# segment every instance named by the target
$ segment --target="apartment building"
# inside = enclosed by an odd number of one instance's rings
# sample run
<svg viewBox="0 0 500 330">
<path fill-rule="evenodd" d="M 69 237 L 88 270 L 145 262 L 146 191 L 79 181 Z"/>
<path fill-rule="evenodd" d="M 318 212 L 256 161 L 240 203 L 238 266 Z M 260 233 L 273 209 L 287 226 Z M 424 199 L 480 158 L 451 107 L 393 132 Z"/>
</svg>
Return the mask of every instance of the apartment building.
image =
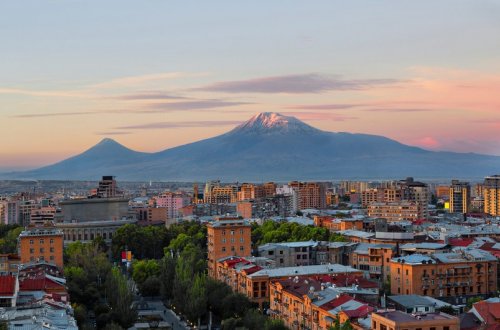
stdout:
<svg viewBox="0 0 500 330">
<path fill-rule="evenodd" d="M 371 314 L 372 330 L 392 330 L 396 329 L 419 330 L 460 330 L 460 321 L 457 317 L 442 313 L 428 313 L 408 314 L 397 310 L 395 311 L 375 312 Z"/>
<path fill-rule="evenodd" d="M 412 202 L 395 202 L 391 203 L 371 203 L 368 207 L 368 216 L 372 218 L 381 218 L 385 219 L 390 222 L 409 221 L 414 221 L 420 218 L 420 216 L 422 213 L 421 207 L 417 204 Z"/>
<path fill-rule="evenodd" d="M 232 256 L 248 257 L 251 256 L 251 226 L 247 221 L 237 217 L 218 217 L 215 221 L 207 224 L 208 250 L 208 275 L 214 278 L 216 277 L 217 261 L 222 258 Z"/>
<path fill-rule="evenodd" d="M 269 243 L 258 247 L 258 255 L 264 257 L 274 260 L 277 267 L 286 267 L 308 265 L 312 265 L 317 264 L 316 253 L 319 243 L 315 241 L 307 241 L 303 242 L 295 242 L 273 243 Z"/>
<path fill-rule="evenodd" d="M 484 212 L 493 216 L 500 216 L 500 175 L 494 175 L 485 178 L 482 191 L 484 198 Z"/>
<path fill-rule="evenodd" d="M 477 249 L 464 249 L 451 253 L 435 253 L 431 255 L 414 254 L 391 259 L 390 263 L 391 279 L 391 294 L 413 294 L 436 297 L 451 303 L 461 304 L 465 303 L 469 297 L 486 296 L 497 292 L 497 258 L 485 251 Z"/>
<path fill-rule="evenodd" d="M 468 213 L 470 208 L 471 200 L 471 188 L 469 182 L 461 182 L 457 180 L 452 180 L 452 183 L 449 189 L 449 193 L 450 211 L 452 213 Z"/>
<path fill-rule="evenodd" d="M 340 322 L 343 323 L 349 320 L 354 329 L 358 329 L 369 328 L 369 316 L 373 309 L 367 303 L 352 297 L 331 283 L 332 277 L 326 276 L 320 277 L 300 276 L 296 276 L 289 279 L 271 281 L 270 286 L 270 316 L 275 319 L 281 319 L 289 329 L 329 330 L 334 324 L 335 319 L 339 318 Z M 356 295 L 357 289 L 351 291 L 351 295 Z"/>
<path fill-rule="evenodd" d="M 43 261 L 53 264 L 62 269 L 63 267 L 63 232 L 55 227 L 43 226 L 45 227 L 29 227 L 19 235 L 19 255 L 21 258 L 21 263 L 25 264 Z"/>
<path fill-rule="evenodd" d="M 326 208 L 326 189 L 324 184 L 319 182 L 303 182 L 293 181 L 287 185 L 296 191 L 298 195 L 299 205 L 299 209 L 320 208 Z"/>
</svg>

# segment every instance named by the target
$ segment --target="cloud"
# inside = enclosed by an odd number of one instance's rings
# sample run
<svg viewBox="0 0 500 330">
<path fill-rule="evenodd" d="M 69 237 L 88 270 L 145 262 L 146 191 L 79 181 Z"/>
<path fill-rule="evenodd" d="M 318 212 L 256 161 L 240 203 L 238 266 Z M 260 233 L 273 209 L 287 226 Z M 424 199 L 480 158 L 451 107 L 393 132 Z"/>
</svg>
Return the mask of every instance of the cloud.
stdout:
<svg viewBox="0 0 500 330">
<path fill-rule="evenodd" d="M 99 114 L 99 112 L 90 112 L 84 111 L 86 112 L 61 112 L 47 113 L 29 114 L 25 114 L 10 116 L 13 118 L 31 118 L 50 117 L 54 117 L 73 116 L 88 115 L 95 114 Z"/>
<path fill-rule="evenodd" d="M 364 109 L 361 111 L 378 112 L 389 112 L 410 113 L 425 112 L 436 111 L 437 109 L 414 108 L 413 108 L 367 108 L 369 109 Z"/>
<path fill-rule="evenodd" d="M 132 86 L 139 85 L 144 83 L 153 81 L 166 80 L 180 78 L 188 76 L 192 76 L 194 74 L 190 74 L 178 72 L 168 72 L 166 73 L 161 73 L 149 74 L 134 76 L 130 76 L 112 79 L 108 81 L 103 82 L 94 84 L 88 86 L 88 88 L 95 89 L 106 89 L 111 88 Z"/>
<path fill-rule="evenodd" d="M 174 129 L 177 128 L 200 127 L 212 127 L 236 125 L 241 124 L 241 121 L 223 120 L 217 121 L 193 121 L 171 122 L 156 122 L 144 124 L 125 126 L 117 127 L 114 129 L 125 130 L 130 130 L 153 129 L 166 129 L 170 128 Z"/>
<path fill-rule="evenodd" d="M 57 90 L 34 90 L 18 88 L 0 87 L 0 94 L 15 95 L 21 95 L 41 97 L 73 97 L 88 98 L 90 95 L 84 93 L 75 91 Z"/>
<path fill-rule="evenodd" d="M 163 103 L 159 103 L 148 105 L 147 108 L 159 111 L 167 111 L 188 110 L 211 109 L 216 108 L 236 106 L 242 105 L 253 104 L 246 102 L 239 102 L 219 100 L 198 100 L 178 102 Z"/>
<path fill-rule="evenodd" d="M 398 80 L 390 79 L 367 79 L 353 80 L 345 79 L 335 76 L 329 76 L 312 73 L 304 74 L 265 77 L 246 80 L 219 82 L 193 89 L 203 91 L 233 93 L 284 93 L 293 94 L 318 93 L 335 90 L 339 91 L 356 90 L 362 90 L 375 87 L 392 84 L 399 82 Z"/>
<path fill-rule="evenodd" d="M 130 134 L 133 132 L 123 131 L 103 131 L 101 132 L 95 132 L 96 135 L 108 136 L 113 135 L 125 135 Z"/>
<path fill-rule="evenodd" d="M 311 112 L 307 111 L 309 112 L 289 112 L 283 113 L 290 116 L 294 116 L 302 120 L 323 121 L 327 120 L 334 121 L 345 121 L 358 119 L 358 117 L 352 116 L 347 116 L 339 114 L 335 114 L 323 112 Z"/>
<path fill-rule="evenodd" d="M 317 104 L 313 105 L 301 105 L 287 106 L 286 109 L 291 109 L 310 110 L 340 110 L 361 107 L 365 106 L 365 104 Z"/>
<path fill-rule="evenodd" d="M 123 95 L 112 97 L 113 99 L 126 100 L 175 100 L 187 99 L 189 98 L 180 96 L 174 95 L 172 95 L 161 92 L 156 91 L 154 92 L 146 92 L 131 94 Z"/>
</svg>

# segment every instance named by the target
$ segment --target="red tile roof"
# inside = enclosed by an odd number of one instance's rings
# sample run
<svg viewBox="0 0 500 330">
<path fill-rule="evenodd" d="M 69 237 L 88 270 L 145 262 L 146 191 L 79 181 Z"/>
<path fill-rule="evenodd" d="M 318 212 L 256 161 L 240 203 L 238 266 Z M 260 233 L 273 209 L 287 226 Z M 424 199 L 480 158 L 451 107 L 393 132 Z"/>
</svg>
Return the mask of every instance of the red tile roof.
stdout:
<svg viewBox="0 0 500 330">
<path fill-rule="evenodd" d="M 500 328 L 500 303 L 484 301 L 479 302 L 474 304 L 473 307 L 482 318 L 485 322 L 487 326 L 487 329 L 495 329 Z"/>
<path fill-rule="evenodd" d="M 466 247 L 470 245 L 474 240 L 473 238 L 450 238 L 448 244 L 455 247 L 457 246 L 460 247 Z"/>
<path fill-rule="evenodd" d="M 363 318 L 365 317 L 373 311 L 374 311 L 374 308 L 368 305 L 363 305 L 358 308 L 354 310 L 347 310 L 343 311 L 350 319 L 353 318 Z"/>
<path fill-rule="evenodd" d="M 344 304 L 349 301 L 354 300 L 354 298 L 348 295 L 343 294 L 339 297 L 335 299 L 334 299 L 327 303 L 322 305 L 320 308 L 327 311 L 335 308 L 339 306 Z"/>
<path fill-rule="evenodd" d="M 65 287 L 62 285 L 44 276 L 44 277 L 37 278 L 31 279 L 32 278 L 23 279 L 20 283 L 20 291 L 65 291 Z"/>
<path fill-rule="evenodd" d="M 4 276 L 0 276 L 0 296 L 13 296 L 15 292 L 16 281 L 16 277 L 10 275 L 6 275 Z"/>
</svg>

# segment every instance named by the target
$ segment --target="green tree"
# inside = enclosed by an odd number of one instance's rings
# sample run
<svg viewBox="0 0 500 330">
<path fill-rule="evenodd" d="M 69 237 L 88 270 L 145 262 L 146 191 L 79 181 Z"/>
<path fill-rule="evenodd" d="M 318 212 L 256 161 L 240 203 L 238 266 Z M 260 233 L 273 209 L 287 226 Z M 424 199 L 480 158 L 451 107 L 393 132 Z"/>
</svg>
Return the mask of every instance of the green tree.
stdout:
<svg viewBox="0 0 500 330">
<path fill-rule="evenodd" d="M 353 330 L 353 328 L 348 319 L 345 323 L 340 323 L 340 319 L 337 317 L 335 320 L 334 324 L 330 326 L 329 330 Z"/>
<path fill-rule="evenodd" d="M 197 320 L 199 326 L 201 323 L 201 318 L 205 316 L 207 312 L 207 303 L 206 276 L 205 274 L 197 273 L 195 277 L 191 287 L 189 288 L 188 297 L 189 297 L 187 314 L 189 319 L 195 321 Z"/>
<path fill-rule="evenodd" d="M 132 267 L 132 278 L 139 286 L 143 284 L 149 277 L 154 276 L 158 276 L 160 273 L 160 267 L 158 261 L 150 259 L 152 260 L 138 260 L 133 262 Z"/>
<path fill-rule="evenodd" d="M 160 274 L 159 278 L 161 283 L 161 294 L 164 299 L 169 300 L 173 297 L 173 284 L 175 279 L 175 275 L 176 261 L 170 253 L 166 253 L 162 260 L 161 260 L 159 264 L 160 270 Z"/>
<path fill-rule="evenodd" d="M 268 321 L 267 321 L 264 329 L 267 330 L 286 330 L 288 329 L 285 325 L 283 321 L 279 319 L 268 319 Z"/>
<path fill-rule="evenodd" d="M 8 230 L 2 238 L 0 238 L 0 253 L 5 254 L 11 253 L 15 253 L 17 252 L 17 248 L 18 238 L 23 229 L 22 227 L 7 227 L 12 229 Z"/>
<path fill-rule="evenodd" d="M 112 312 L 112 319 L 124 328 L 128 328 L 133 325 L 137 317 L 137 313 L 132 307 L 133 295 L 131 285 L 117 267 L 113 267 L 106 280 L 106 289 L 108 300 L 111 306 Z"/>
<path fill-rule="evenodd" d="M 249 309 L 245 314 L 243 318 L 243 323 L 244 327 L 250 330 L 260 330 L 265 328 L 266 322 L 268 318 L 265 316 L 259 311 L 254 309 Z"/>
<path fill-rule="evenodd" d="M 480 297 L 472 297 L 467 300 L 467 307 L 468 309 L 472 308 L 473 305 L 478 302 L 482 301 L 482 298 Z"/>
<path fill-rule="evenodd" d="M 441 312 L 451 315 L 455 315 L 456 313 L 455 309 L 453 309 L 453 307 L 449 305 L 448 306 L 444 306 L 439 308 L 438 310 Z"/>
</svg>

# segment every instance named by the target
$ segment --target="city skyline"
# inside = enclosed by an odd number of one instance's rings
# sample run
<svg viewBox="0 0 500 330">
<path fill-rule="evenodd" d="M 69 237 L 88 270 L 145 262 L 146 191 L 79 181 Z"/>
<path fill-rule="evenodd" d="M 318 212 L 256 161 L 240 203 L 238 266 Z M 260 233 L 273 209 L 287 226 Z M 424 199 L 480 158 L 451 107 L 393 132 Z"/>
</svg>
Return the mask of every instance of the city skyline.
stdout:
<svg viewBox="0 0 500 330">
<path fill-rule="evenodd" d="M 129 1 L 94 3 L 75 1 L 65 3 L 32 1 L 29 6 L 2 2 L 0 10 L 7 14 L 0 27 L 4 48 L 0 64 L 1 132 L 0 170 L 46 165 L 79 153 L 108 136 L 135 150 L 153 152 L 219 135 L 259 112 L 276 112 L 294 116 L 322 130 L 375 134 L 427 149 L 500 155 L 500 96 L 496 92 L 500 87 L 500 44 L 497 40 L 499 4 L 489 1 L 452 1 L 408 3 L 385 1 L 376 5 L 367 1 L 352 3 L 318 1 L 313 8 L 296 1 L 289 2 L 286 7 L 262 2 L 257 6 L 220 1 L 193 5 L 155 1 L 140 4 Z"/>
</svg>

